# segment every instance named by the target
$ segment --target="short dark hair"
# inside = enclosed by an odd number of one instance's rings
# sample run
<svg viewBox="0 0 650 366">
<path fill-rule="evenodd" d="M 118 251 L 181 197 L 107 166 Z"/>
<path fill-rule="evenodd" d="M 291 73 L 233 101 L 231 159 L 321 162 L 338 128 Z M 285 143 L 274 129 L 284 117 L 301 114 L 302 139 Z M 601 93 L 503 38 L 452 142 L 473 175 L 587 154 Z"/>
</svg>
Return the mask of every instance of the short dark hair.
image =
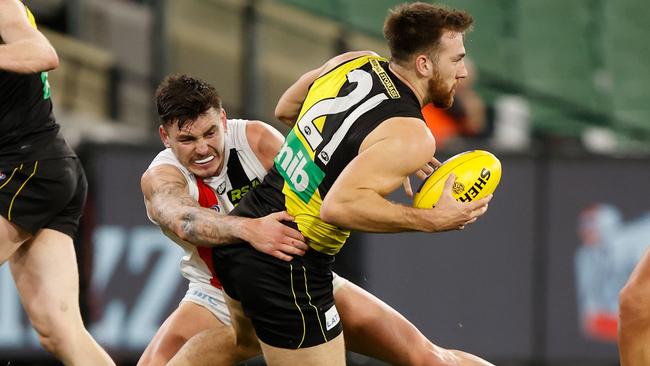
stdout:
<svg viewBox="0 0 650 366">
<path fill-rule="evenodd" d="M 157 111 L 161 124 L 166 127 L 176 123 L 179 129 L 183 128 L 187 123 L 193 121 L 213 107 L 219 111 L 222 107 L 221 99 L 213 86 L 204 81 L 185 74 L 167 76 L 158 87 L 155 93 Z"/>
<path fill-rule="evenodd" d="M 437 5 L 420 2 L 402 4 L 390 9 L 384 23 L 384 36 L 388 43 L 392 59 L 398 62 L 408 61 L 414 54 L 422 52 L 432 52 L 436 50 L 440 42 L 441 37 L 444 31 L 451 31 L 464 33 L 470 30 L 473 22 L 472 16 L 466 12 L 441 5 Z"/>
</svg>

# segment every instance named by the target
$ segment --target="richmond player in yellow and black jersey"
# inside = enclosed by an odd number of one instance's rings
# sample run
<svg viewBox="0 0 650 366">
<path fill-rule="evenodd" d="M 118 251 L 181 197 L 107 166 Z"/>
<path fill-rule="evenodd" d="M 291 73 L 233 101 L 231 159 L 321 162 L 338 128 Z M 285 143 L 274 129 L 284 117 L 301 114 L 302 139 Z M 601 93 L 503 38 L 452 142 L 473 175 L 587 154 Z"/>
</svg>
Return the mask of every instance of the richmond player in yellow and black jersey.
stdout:
<svg viewBox="0 0 650 366">
<path fill-rule="evenodd" d="M 471 17 L 464 12 L 424 3 L 398 5 L 389 15 L 383 28 L 391 50 L 391 60 L 384 59 L 371 52 L 353 52 L 337 56 L 320 67 L 305 74 L 284 93 L 276 108 L 276 117 L 296 123 L 274 161 L 274 166 L 261 184 L 245 196 L 231 214 L 248 217 L 257 217 L 285 209 L 295 218 L 295 224 L 305 237 L 310 248 L 304 256 L 285 262 L 259 252 L 246 244 L 214 247 L 213 254 L 217 273 L 230 300 L 231 314 L 247 315 L 252 325 L 241 316 L 233 315 L 235 330 L 254 326 L 268 365 L 345 365 L 344 347 L 339 318 L 332 295 L 330 266 L 352 230 L 375 232 L 439 231 L 463 228 L 485 213 L 490 198 L 469 203 L 458 203 L 451 195 L 452 178 L 447 181 L 444 193 L 435 208 L 419 209 L 385 200 L 385 196 L 398 188 L 407 177 L 432 160 L 435 149 L 435 142 L 420 113 L 422 105 L 431 102 L 440 107 L 450 107 L 456 86 L 467 74 L 463 61 L 465 54 L 462 36 L 472 23 Z"/>
<path fill-rule="evenodd" d="M 235 214 L 255 216 L 286 209 L 295 219 L 299 229 L 308 240 L 310 247 L 325 254 L 334 255 L 340 250 L 349 235 L 349 231 L 323 221 L 320 217 L 321 205 L 330 188 L 341 172 L 356 155 L 363 140 L 380 123 L 392 117 L 399 116 L 423 119 L 418 100 L 412 91 L 389 71 L 387 60 L 374 55 L 364 55 L 338 66 L 315 81 L 303 105 L 298 120 L 275 159 L 275 164 L 267 176 L 263 185 L 250 193 L 256 198 L 242 201 Z"/>
</svg>

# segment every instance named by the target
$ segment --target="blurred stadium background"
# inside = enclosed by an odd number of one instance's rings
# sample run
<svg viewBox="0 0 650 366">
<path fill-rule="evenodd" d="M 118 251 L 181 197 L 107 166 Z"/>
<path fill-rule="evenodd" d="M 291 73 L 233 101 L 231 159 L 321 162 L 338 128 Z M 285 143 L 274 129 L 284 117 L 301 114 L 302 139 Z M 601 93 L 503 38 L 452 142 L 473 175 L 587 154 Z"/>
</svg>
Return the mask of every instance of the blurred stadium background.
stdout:
<svg viewBox="0 0 650 366">
<path fill-rule="evenodd" d="M 337 261 L 337 270 L 399 310 L 436 344 L 475 352 L 499 365 L 617 366 L 616 331 L 616 296 L 650 239 L 650 92 L 650 44 L 646 40 L 650 22 L 650 8 L 644 0 L 447 0 L 444 4 L 468 10 L 475 18 L 475 30 L 466 38 L 466 48 L 477 69 L 475 89 L 487 107 L 481 132 L 452 139 L 439 154 L 440 159 L 470 148 L 487 148 L 502 159 L 504 174 L 487 217 L 463 233 L 379 235 L 355 234 Z M 186 286 L 177 269 L 179 250 L 147 222 L 139 188 L 139 177 L 160 147 L 153 101 L 153 89 L 167 73 L 184 72 L 209 80 L 220 91 L 229 116 L 264 120 L 287 132 L 272 116 L 277 98 L 298 76 L 344 50 L 369 49 L 388 54 L 380 33 L 385 12 L 399 0 L 25 0 L 58 52 L 62 65 L 50 75 L 55 112 L 66 136 L 84 162 L 91 185 L 88 205 L 77 247 L 82 275 L 81 301 L 89 329 L 120 365 L 133 365 L 162 320 L 176 306 Z M 6 265 L 0 268 L 0 365 L 57 365 L 41 348 L 20 306 Z M 375 361 L 350 354 L 349 365 L 380 365 Z M 405 195 L 398 193 L 393 198 L 407 203 Z"/>
</svg>

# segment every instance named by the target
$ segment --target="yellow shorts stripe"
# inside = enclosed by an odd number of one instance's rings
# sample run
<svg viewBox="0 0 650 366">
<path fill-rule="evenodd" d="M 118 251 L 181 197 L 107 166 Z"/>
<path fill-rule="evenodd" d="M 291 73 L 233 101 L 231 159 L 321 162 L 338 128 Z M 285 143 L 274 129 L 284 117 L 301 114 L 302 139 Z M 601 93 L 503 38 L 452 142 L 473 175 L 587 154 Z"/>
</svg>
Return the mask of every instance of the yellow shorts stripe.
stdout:
<svg viewBox="0 0 650 366">
<path fill-rule="evenodd" d="M 34 167 L 33 171 L 27 179 L 23 183 L 19 188 L 13 197 L 10 203 L 7 217 L 8 221 L 11 221 L 11 213 L 12 207 L 16 198 L 21 191 L 27 183 L 34 175 L 36 172 L 38 164 L 38 160 L 34 163 Z"/>
<path fill-rule="evenodd" d="M 2 189 L 5 185 L 9 183 L 13 177 L 16 171 L 21 170 L 22 170 L 23 164 L 21 164 L 20 167 L 15 167 L 10 176 L 5 183 L 0 186 L 0 189 Z"/>
<path fill-rule="evenodd" d="M 294 298 L 294 302 L 297 308 L 300 313 L 302 319 L 303 329 L 303 334 L 300 342 L 297 348 L 298 349 L 301 347 L 304 341 L 306 334 L 306 327 L 304 315 L 297 302 L 297 298 L 294 290 L 293 279 L 293 268 L 291 264 L 290 263 L 290 268 L 291 290 Z"/>
<path fill-rule="evenodd" d="M 325 341 L 326 342 L 328 341 L 322 326 L 321 318 L 320 320 L 318 309 L 311 303 L 311 297 L 308 291 L 307 281 L 306 274 L 306 270 L 304 266 L 302 266 L 304 276 L 306 293 L 308 297 L 309 301 L 309 305 L 311 305 L 314 309 L 316 313 L 316 317 L 317 317 L 322 334 Z"/>
</svg>

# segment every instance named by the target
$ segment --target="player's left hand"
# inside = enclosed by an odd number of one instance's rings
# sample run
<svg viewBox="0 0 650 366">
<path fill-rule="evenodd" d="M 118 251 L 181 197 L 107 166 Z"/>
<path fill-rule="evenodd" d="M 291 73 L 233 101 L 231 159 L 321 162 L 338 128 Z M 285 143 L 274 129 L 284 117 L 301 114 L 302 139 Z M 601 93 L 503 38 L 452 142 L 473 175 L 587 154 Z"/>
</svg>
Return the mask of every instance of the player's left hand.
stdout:
<svg viewBox="0 0 650 366">
<path fill-rule="evenodd" d="M 435 169 L 441 165 L 441 164 L 434 156 L 430 161 L 415 172 L 415 174 L 419 179 L 423 180 L 427 177 L 434 172 Z M 410 183 L 410 179 L 407 175 L 403 182 L 403 186 L 404 190 L 409 197 L 413 197 L 413 191 Z"/>
<path fill-rule="evenodd" d="M 281 211 L 256 219 L 252 219 L 253 226 L 246 240 L 257 250 L 264 253 L 285 261 L 291 261 L 294 255 L 302 256 L 309 247 L 305 242 L 304 236 L 298 231 L 283 224 L 282 221 L 294 221 L 294 218 L 285 211 Z"/>
</svg>

